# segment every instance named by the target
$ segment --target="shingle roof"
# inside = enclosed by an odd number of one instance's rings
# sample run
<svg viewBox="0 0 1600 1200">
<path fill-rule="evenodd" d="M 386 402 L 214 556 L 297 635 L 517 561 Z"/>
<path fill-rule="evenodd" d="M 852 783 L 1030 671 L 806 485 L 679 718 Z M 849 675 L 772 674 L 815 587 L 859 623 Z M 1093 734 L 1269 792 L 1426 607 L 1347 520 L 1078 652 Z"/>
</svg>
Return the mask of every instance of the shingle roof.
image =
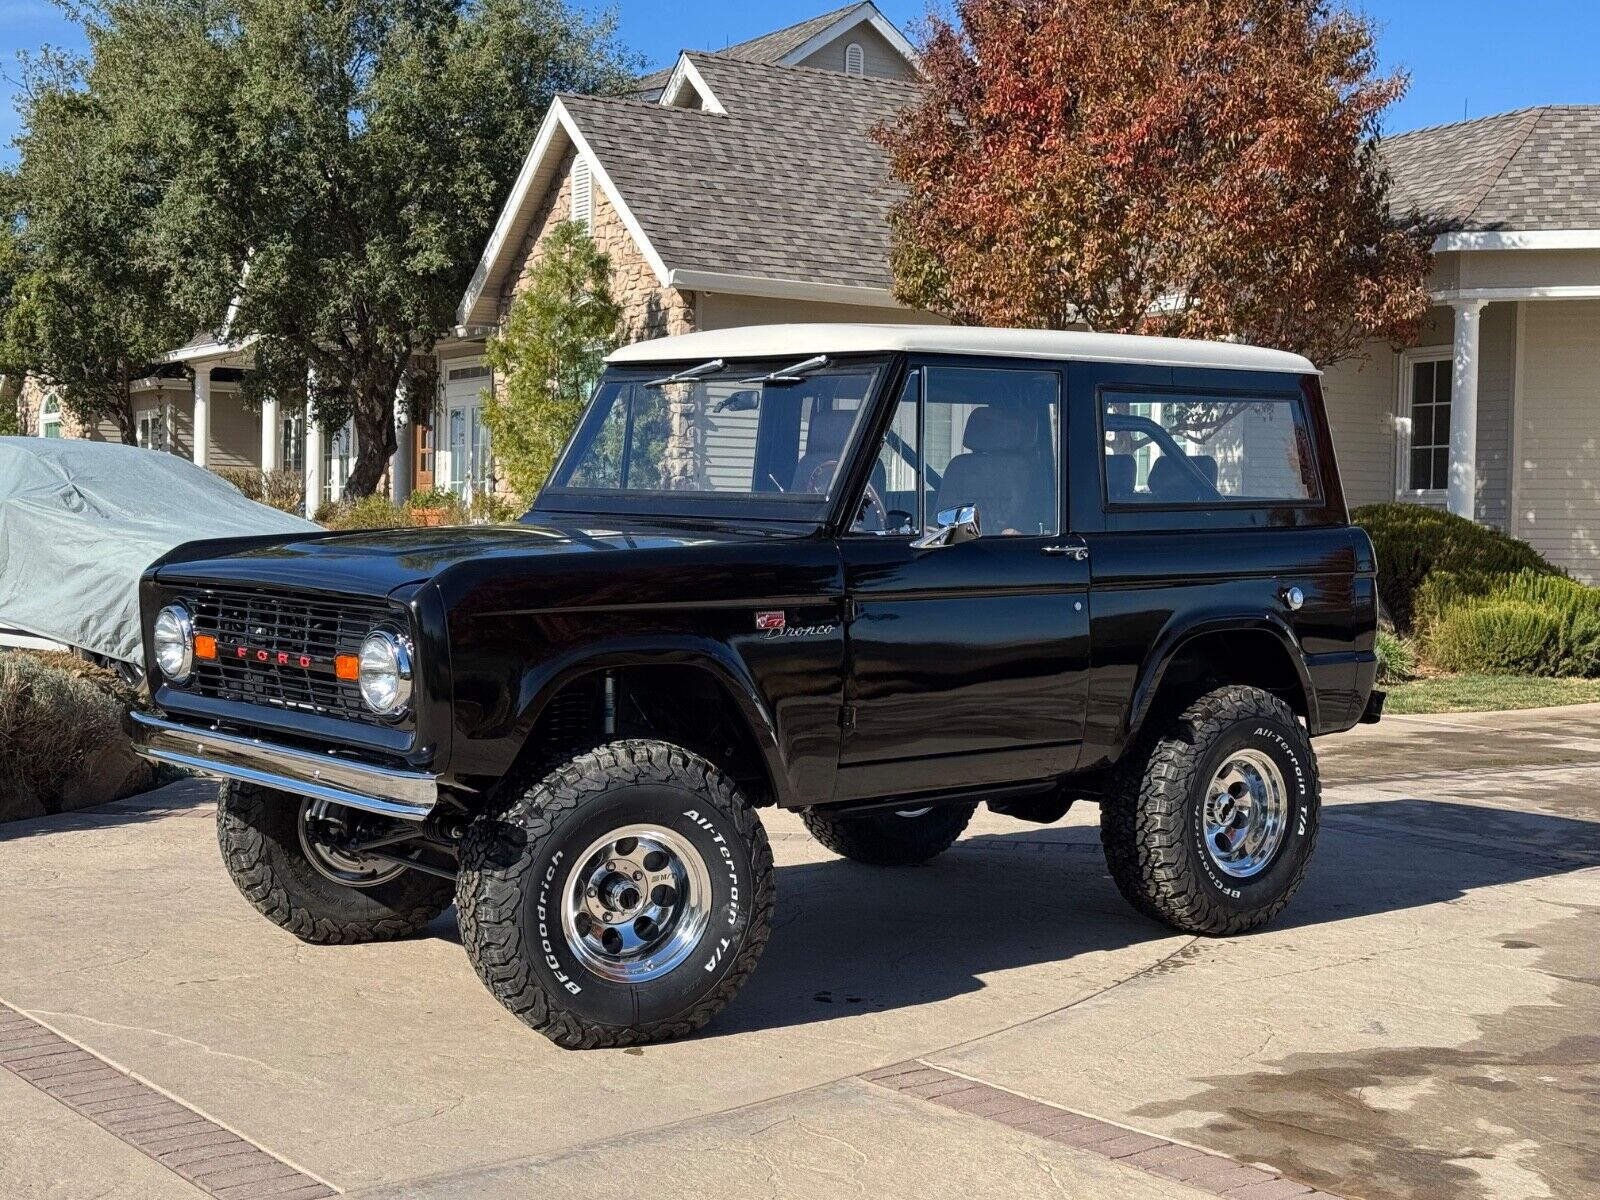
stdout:
<svg viewBox="0 0 1600 1200">
<path fill-rule="evenodd" d="M 804 21 L 728 47 L 716 53 L 720 56 L 753 62 L 775 64 L 816 36 L 826 30 L 849 14 L 865 6 L 863 2 L 852 3 Z"/>
<path fill-rule="evenodd" d="M 1415 212 L 1446 230 L 1547 230 L 1600 228 L 1600 105 L 1563 105 L 1529 108 L 1464 122 L 1422 129 L 1385 139 L 1382 150 L 1393 179 L 1392 203 L 1397 214 Z"/>
<path fill-rule="evenodd" d="M 745 61 L 772 64 L 778 64 L 789 54 L 851 13 L 868 5 L 865 0 L 852 3 L 790 26 L 729 46 L 721 50 L 703 52 Z M 673 72 L 672 66 L 639 77 L 631 94 L 638 98 L 654 98 L 666 84 Z"/>
<path fill-rule="evenodd" d="M 697 53 L 690 58 L 726 110 L 726 115 L 625 100 L 576 97 L 562 98 L 658 254 L 671 269 L 703 270 L 805 282 L 883 288 L 890 286 L 887 214 L 895 195 L 883 150 L 872 140 L 871 129 L 917 98 L 915 84 L 806 68 L 768 65 Z"/>
</svg>

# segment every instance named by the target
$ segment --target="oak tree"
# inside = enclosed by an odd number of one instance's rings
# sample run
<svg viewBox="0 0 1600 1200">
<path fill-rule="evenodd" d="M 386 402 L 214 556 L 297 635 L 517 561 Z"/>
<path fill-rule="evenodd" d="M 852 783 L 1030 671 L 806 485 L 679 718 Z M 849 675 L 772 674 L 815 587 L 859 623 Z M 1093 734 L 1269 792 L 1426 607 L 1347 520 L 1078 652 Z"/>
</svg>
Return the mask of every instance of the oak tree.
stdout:
<svg viewBox="0 0 1600 1200">
<path fill-rule="evenodd" d="M 1372 26 L 1363 16 L 1311 0 L 956 0 L 953 20 L 930 14 L 922 47 L 923 97 L 879 133 L 904 194 L 892 214 L 894 287 L 902 302 L 942 313 L 960 322 L 1236 339 L 1300 352 L 1323 364 L 1351 356 L 1369 339 L 1408 340 L 1426 311 L 1430 237 L 1410 215 L 1392 213 L 1379 139 L 1381 115 L 1406 89 L 1404 76 L 1378 73 Z"/>
</svg>

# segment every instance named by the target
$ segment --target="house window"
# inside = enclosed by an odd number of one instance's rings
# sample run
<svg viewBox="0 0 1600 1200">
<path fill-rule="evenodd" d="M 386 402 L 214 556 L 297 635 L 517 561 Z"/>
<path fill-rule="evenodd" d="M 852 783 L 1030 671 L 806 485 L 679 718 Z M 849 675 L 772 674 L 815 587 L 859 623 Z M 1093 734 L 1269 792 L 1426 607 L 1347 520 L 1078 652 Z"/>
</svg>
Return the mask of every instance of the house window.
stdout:
<svg viewBox="0 0 1600 1200">
<path fill-rule="evenodd" d="M 844 70 L 847 75 L 859 77 L 864 76 L 864 50 L 860 44 L 852 42 L 846 46 L 844 56 Z"/>
<path fill-rule="evenodd" d="M 304 472 L 304 448 L 305 432 L 303 412 L 288 412 L 281 418 L 281 446 L 280 459 L 283 469 L 297 473 Z"/>
<path fill-rule="evenodd" d="M 165 421 L 160 410 L 150 410 L 138 413 L 137 445 L 144 448 L 158 450 L 167 450 Z"/>
<path fill-rule="evenodd" d="M 1403 489 L 1411 491 L 1442 491 L 1448 488 L 1451 414 L 1452 360 L 1446 357 L 1410 361 L 1407 379 L 1408 392 L 1406 413 L 1409 419 L 1409 436 L 1403 463 Z"/>
<path fill-rule="evenodd" d="M 59 438 L 63 437 L 60 402 L 59 397 L 52 393 L 44 398 L 41 408 L 41 436 L 49 438 Z"/>
<path fill-rule="evenodd" d="M 592 172 L 588 161 L 581 156 L 575 161 L 572 172 L 572 219 L 583 223 L 586 232 L 593 234 L 593 203 Z"/>
</svg>

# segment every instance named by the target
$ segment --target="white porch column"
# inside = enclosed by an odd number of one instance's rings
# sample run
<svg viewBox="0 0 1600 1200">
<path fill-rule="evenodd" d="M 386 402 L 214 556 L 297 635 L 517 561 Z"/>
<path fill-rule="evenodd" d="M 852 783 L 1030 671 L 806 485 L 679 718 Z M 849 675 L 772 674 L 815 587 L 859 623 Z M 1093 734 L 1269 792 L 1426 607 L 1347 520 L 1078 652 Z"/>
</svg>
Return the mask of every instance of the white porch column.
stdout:
<svg viewBox="0 0 1600 1200">
<path fill-rule="evenodd" d="M 304 462 L 305 514 L 308 518 L 313 516 L 321 504 L 323 481 L 323 449 L 324 433 L 317 421 L 313 419 L 308 410 L 304 427 Z"/>
<path fill-rule="evenodd" d="M 282 466 L 282 426 L 279 403 L 276 397 L 264 399 L 261 412 L 261 467 L 263 471 L 274 471 Z"/>
<path fill-rule="evenodd" d="M 390 475 L 392 498 L 398 503 L 404 503 L 414 489 L 412 445 L 412 427 L 408 420 L 404 401 L 397 398 L 395 416 L 396 450 L 391 458 Z"/>
<path fill-rule="evenodd" d="M 207 365 L 194 367 L 193 416 L 193 437 L 192 460 L 196 466 L 204 467 L 208 466 L 208 454 L 210 431 L 209 407 L 211 394 L 211 367 Z"/>
<path fill-rule="evenodd" d="M 1454 334 L 1447 508 L 1451 513 L 1471 519 L 1475 517 L 1475 469 L 1481 311 L 1485 302 L 1481 300 L 1454 301 Z"/>
</svg>

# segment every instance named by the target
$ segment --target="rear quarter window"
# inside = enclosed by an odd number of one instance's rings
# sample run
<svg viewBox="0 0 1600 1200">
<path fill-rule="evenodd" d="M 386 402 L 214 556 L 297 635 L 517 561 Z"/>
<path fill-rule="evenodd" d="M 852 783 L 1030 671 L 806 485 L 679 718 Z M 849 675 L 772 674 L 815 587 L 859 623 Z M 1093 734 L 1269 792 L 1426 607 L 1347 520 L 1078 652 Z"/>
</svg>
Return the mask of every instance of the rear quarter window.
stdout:
<svg viewBox="0 0 1600 1200">
<path fill-rule="evenodd" d="M 1298 393 L 1262 394 L 1163 390 L 1107 389 L 1100 391 L 1103 496 L 1108 509 L 1140 510 L 1311 505 L 1321 500 L 1318 471 L 1303 397 Z"/>
</svg>

